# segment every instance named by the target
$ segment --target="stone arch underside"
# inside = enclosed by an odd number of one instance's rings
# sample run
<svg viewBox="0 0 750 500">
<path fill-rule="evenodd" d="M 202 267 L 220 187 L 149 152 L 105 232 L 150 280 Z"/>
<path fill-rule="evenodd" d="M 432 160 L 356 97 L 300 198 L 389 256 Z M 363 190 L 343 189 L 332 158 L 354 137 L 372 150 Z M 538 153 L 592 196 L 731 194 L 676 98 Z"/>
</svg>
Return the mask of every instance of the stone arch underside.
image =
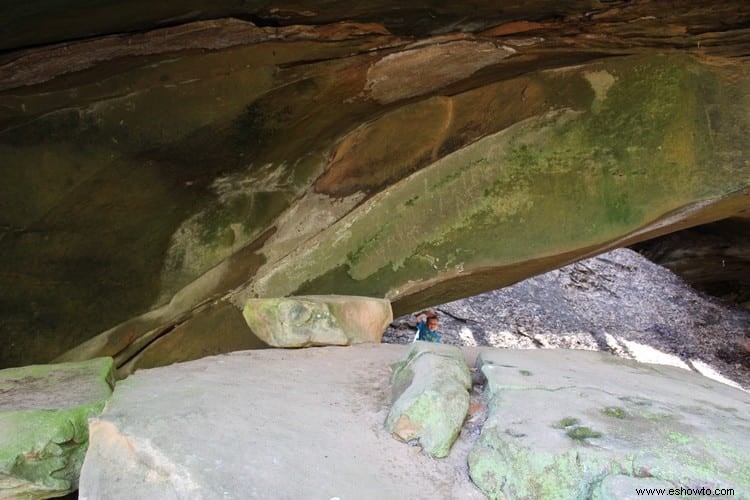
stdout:
<svg viewBox="0 0 750 500">
<path fill-rule="evenodd" d="M 742 1 L 720 6 L 683 2 L 664 13 L 656 2 L 549 2 L 459 16 L 460 7 L 398 13 L 385 2 L 344 12 L 320 5 L 306 13 L 296 10 L 208 13 L 157 28 L 153 18 L 117 30 L 146 29 L 109 35 L 117 24 L 104 9 L 101 33 L 47 31 L 48 40 L 27 41 L 21 31 L 13 31 L 0 62 L 0 155 L 2 162 L 0 257 L 3 365 L 113 355 L 121 371 L 256 345 L 241 319 L 240 308 L 247 298 L 304 294 L 345 293 L 389 298 L 397 314 L 513 283 L 585 257 L 711 221 L 748 216 L 750 179 L 748 117 L 750 10 Z M 38 18 L 20 16 L 19 26 Z M 207 330 L 217 340 L 205 344 Z"/>
</svg>

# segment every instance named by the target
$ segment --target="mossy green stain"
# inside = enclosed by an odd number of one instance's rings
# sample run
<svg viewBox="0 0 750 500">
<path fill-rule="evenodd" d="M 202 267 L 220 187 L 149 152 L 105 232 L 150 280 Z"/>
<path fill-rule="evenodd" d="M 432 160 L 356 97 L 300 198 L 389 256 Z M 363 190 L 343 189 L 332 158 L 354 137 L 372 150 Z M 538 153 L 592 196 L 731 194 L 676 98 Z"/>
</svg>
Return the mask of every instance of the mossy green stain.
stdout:
<svg viewBox="0 0 750 500">
<path fill-rule="evenodd" d="M 583 125 L 583 130 L 589 141 L 601 147 L 611 148 L 615 159 L 626 160 L 630 155 L 626 149 L 634 144 L 647 148 L 656 148 L 661 144 L 663 132 L 674 118 L 676 108 L 681 104 L 685 94 L 688 89 L 686 79 L 689 75 L 685 68 L 688 59 L 682 58 L 678 61 L 668 61 L 666 57 L 654 57 L 635 64 L 625 71 L 615 71 L 616 82 L 608 89 L 606 97 L 598 111 L 589 114 Z"/>
<path fill-rule="evenodd" d="M 31 482 L 39 489 L 48 493 L 64 494 L 76 488 L 82 464 L 88 445 L 88 418 L 100 414 L 115 385 L 112 358 L 100 358 L 90 361 L 52 365 L 34 365 L 0 371 L 0 392 L 6 393 L 12 402 L 14 392 L 19 388 L 27 394 L 36 394 L 42 399 L 38 404 L 30 403 L 22 397 L 19 403 L 28 407 L 15 406 L 15 411 L 0 410 L 0 476 L 7 476 Z M 62 406 L 53 396 L 59 389 L 72 383 L 85 384 L 88 389 L 79 395 L 80 401 L 67 400 Z M 37 405 L 45 409 L 34 409 Z"/>
<path fill-rule="evenodd" d="M 583 441 L 587 439 L 594 438 L 598 438 L 602 436 L 600 432 L 592 430 L 591 428 L 584 426 L 575 426 L 567 431 L 566 434 L 572 439 L 579 441 Z"/>
<path fill-rule="evenodd" d="M 303 295 L 327 293 L 334 294 L 352 295 L 377 296 L 383 297 L 393 290 L 394 283 L 405 281 L 422 279 L 436 276 L 438 272 L 428 260 L 417 254 L 405 260 L 402 267 L 395 269 L 391 266 L 383 267 L 365 280 L 353 279 L 349 272 L 350 266 L 345 264 L 335 267 L 316 277 L 299 285 L 290 295 Z"/>
<path fill-rule="evenodd" d="M 511 147 L 506 156 L 506 162 L 512 164 L 516 165 L 522 169 L 527 169 L 539 166 L 543 157 L 528 144 L 522 144 L 516 147 Z"/>
<path fill-rule="evenodd" d="M 225 204 L 212 204 L 204 211 L 199 214 L 197 222 L 201 230 L 199 237 L 202 244 L 206 245 L 217 244 L 221 245 L 222 241 L 221 235 L 224 234 L 231 224 L 240 222 L 245 220 L 251 212 L 252 204 L 252 198 L 246 194 L 234 197 Z"/>
<path fill-rule="evenodd" d="M 504 265 L 612 240 L 706 195 L 705 178 L 716 174 L 705 170 L 713 154 L 702 146 L 702 138 L 708 136 L 707 124 L 696 87 L 707 71 L 688 58 L 654 56 L 608 60 L 595 66 L 615 76 L 605 98 L 592 109 L 565 109 L 526 121 L 455 152 L 393 187 L 384 196 L 358 209 L 346 223 L 347 240 L 338 238 L 345 231 L 335 228 L 302 258 L 306 263 L 272 271 L 257 293 L 280 294 L 336 290 L 335 275 L 342 279 L 340 286 L 367 294 L 387 293 L 416 278 L 422 280 L 442 271 Z M 721 196 L 728 182 L 736 183 L 736 176 L 726 172 L 711 190 L 714 196 Z M 582 72 L 554 77 L 578 81 L 576 87 L 588 86 Z M 410 266 L 420 262 L 420 255 L 428 256 L 430 265 L 420 267 L 424 274 L 410 272 Z M 655 96 L 628 97 L 628 93 L 641 93 L 649 87 Z M 616 129 L 626 125 L 640 128 L 622 134 Z M 687 140 L 680 130 L 694 134 L 697 140 Z M 349 273 L 333 271 L 341 266 L 349 267 Z M 320 271 L 319 264 L 328 261 L 328 270 Z M 658 124 L 639 124 L 653 118 Z M 313 287 L 326 281 L 326 289 Z"/>
<path fill-rule="evenodd" d="M 377 247 L 381 240 L 391 231 L 391 224 L 387 223 L 379 227 L 376 232 L 365 239 L 362 242 L 354 251 L 349 254 L 348 261 L 351 267 L 361 261 L 371 249 Z"/>
<path fill-rule="evenodd" d="M 672 431 L 667 436 L 670 441 L 677 444 L 684 445 L 690 444 L 693 440 L 691 437 L 680 432 Z"/>
<path fill-rule="evenodd" d="M 604 111 L 586 113 L 577 121 L 572 121 L 547 134 L 542 142 L 533 144 L 522 142 L 510 146 L 502 164 L 502 172 L 489 189 L 485 188 L 483 195 L 502 199 L 513 193 L 526 194 L 536 213 L 528 213 L 525 221 L 520 218 L 499 219 L 491 211 L 482 210 L 461 229 L 441 238 L 437 243 L 447 246 L 460 240 L 472 242 L 475 256 L 493 252 L 485 242 L 493 242 L 496 251 L 511 252 L 513 245 L 497 249 L 498 227 L 513 225 L 521 230 L 513 232 L 513 240 L 528 253 L 528 248 L 541 245 L 558 246 L 564 242 L 618 234 L 642 223 L 655 207 L 654 200 L 674 199 L 677 206 L 685 199 L 691 199 L 702 187 L 697 183 L 683 183 L 694 178 L 680 175 L 680 171 L 692 166 L 669 162 L 658 164 L 658 149 L 665 139 L 665 125 L 668 118 L 698 129 L 705 127 L 705 119 L 695 118 L 691 104 L 686 112 L 681 112 L 679 103 L 684 92 L 691 89 L 689 84 L 676 84 L 693 77 L 681 65 L 682 61 L 656 73 L 653 82 L 629 82 L 635 77 L 623 72 L 607 94 Z M 629 103 L 624 97 L 630 92 L 639 92 L 653 85 L 663 85 L 656 92 L 681 93 L 668 99 L 652 98 Z M 616 132 L 619 125 L 639 123 L 652 117 L 657 121 L 656 125 L 644 125 L 630 135 Z M 589 222 L 586 227 L 564 223 L 560 225 L 560 218 L 569 210 L 580 212 L 575 219 Z M 647 79 L 650 65 L 671 65 L 660 57 L 638 73 Z M 619 118 L 623 123 L 604 125 L 610 114 L 632 116 Z M 486 244 L 476 240 L 472 235 L 481 235 Z M 548 197 L 550 192 L 558 192 L 560 196 Z M 516 253 L 506 253 L 507 258 L 514 258 Z M 584 217 L 580 216 L 581 209 L 589 213 Z M 544 189 L 547 184 L 554 185 L 554 189 Z M 601 129 L 605 139 L 595 132 Z M 635 141 L 642 133 L 648 136 Z M 556 212 L 556 218 L 545 215 Z M 576 206 L 569 202 L 581 200 Z M 549 227 L 552 220 L 557 227 Z"/>
<path fill-rule="evenodd" d="M 533 374 L 531 371 L 527 370 L 519 370 L 519 373 L 523 376 L 532 376 Z"/>
<path fill-rule="evenodd" d="M 5 429 L 12 429 L 14 434 L 4 437 L 0 445 L 0 475 L 5 474 L 25 480 L 38 485 L 47 491 L 64 494 L 75 489 L 88 445 L 88 418 L 100 414 L 104 407 L 104 401 L 65 410 L 45 410 L 8 413 L 0 415 L 0 426 Z"/>
<path fill-rule="evenodd" d="M 447 456 L 453 443 L 459 434 L 464 417 L 468 408 L 468 395 L 463 387 L 455 382 L 450 382 L 440 387 L 439 392 L 425 391 L 402 413 L 416 428 L 416 437 L 425 451 L 438 458 Z M 459 402 L 457 398 L 448 398 L 451 393 L 465 395 L 465 401 Z"/>
<path fill-rule="evenodd" d="M 515 444 L 514 439 L 497 432 L 487 432 L 483 430 L 477 444 L 470 453 L 468 459 L 470 476 L 480 489 L 491 498 L 587 498 L 591 484 L 608 471 L 618 471 L 622 467 L 608 459 L 591 454 L 581 453 L 580 448 L 561 454 L 553 454 L 534 450 Z"/>
<path fill-rule="evenodd" d="M 685 484 L 689 482 L 704 483 L 712 483 L 721 482 L 738 486 L 750 492 L 750 460 L 739 445 L 729 446 L 727 441 L 708 438 L 703 435 L 692 436 L 678 431 L 669 431 L 657 447 L 649 452 L 658 461 L 659 467 L 652 466 L 654 459 L 649 462 L 651 474 L 655 477 Z"/>
<path fill-rule="evenodd" d="M 563 429 L 566 428 L 580 424 L 580 420 L 576 418 L 572 417 L 565 417 L 559 421 L 555 426 L 555 427 Z"/>
<path fill-rule="evenodd" d="M 102 78 L 90 80 L 104 71 L 100 68 L 84 71 L 66 84 L 56 81 L 0 96 L 3 103 L 18 100 L 29 111 L 24 113 L 0 105 L 4 132 L 0 134 L 0 154 L 8 171 L 25 170 L 30 174 L 3 175 L 7 187 L 0 194 L 19 208 L 8 214 L 21 227 L 35 227 L 34 236 L 3 238 L 0 242 L 0 275 L 23 267 L 26 278 L 18 280 L 18 286 L 0 292 L 0 316 L 4 317 L 10 348 L 0 351 L 0 366 L 46 362 L 93 335 L 145 311 L 164 295 L 161 278 L 164 261 L 176 231 L 213 197 L 208 188 L 215 177 L 248 165 L 237 152 L 228 147 L 232 116 L 270 84 L 270 70 L 251 67 L 227 73 L 226 57 L 217 59 L 214 55 L 195 54 L 166 61 L 161 58 L 147 58 L 118 65 Z M 209 217 L 202 238 L 211 245 L 232 245 L 234 234 L 223 222 L 214 225 Z M 183 81 L 185 74 L 196 81 L 174 87 L 157 83 L 167 73 L 172 81 Z M 217 263 L 181 279 L 180 284 L 188 283 Z M 215 215 L 229 218 L 232 207 Z M 238 222 L 253 223 L 252 214 Z M 257 221 L 267 227 L 268 219 Z M 40 295 L 40 283 L 46 291 Z"/>
<path fill-rule="evenodd" d="M 610 406 L 601 410 L 603 414 L 609 417 L 620 419 L 624 419 L 627 415 L 626 411 L 623 408 Z"/>
</svg>

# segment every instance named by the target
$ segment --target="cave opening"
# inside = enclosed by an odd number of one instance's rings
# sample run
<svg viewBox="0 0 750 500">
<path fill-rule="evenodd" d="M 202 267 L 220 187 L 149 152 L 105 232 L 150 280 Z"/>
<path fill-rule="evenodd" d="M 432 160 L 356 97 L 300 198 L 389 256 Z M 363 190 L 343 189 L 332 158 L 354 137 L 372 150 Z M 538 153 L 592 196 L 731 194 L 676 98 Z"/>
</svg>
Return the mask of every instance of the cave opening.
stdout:
<svg viewBox="0 0 750 500">
<path fill-rule="evenodd" d="M 748 225 L 746 219 L 732 218 L 690 228 L 570 264 L 506 287 L 426 308 L 437 313 L 441 320 L 442 342 L 465 346 L 489 346 L 514 349 L 557 348 L 599 350 L 639 361 L 679 366 L 740 387 L 748 387 L 750 371 L 750 346 L 747 332 L 750 325 L 750 309 L 745 298 L 748 290 Z M 416 340 L 416 319 L 413 313 L 397 317 L 383 336 L 386 343 L 407 344 Z"/>
</svg>

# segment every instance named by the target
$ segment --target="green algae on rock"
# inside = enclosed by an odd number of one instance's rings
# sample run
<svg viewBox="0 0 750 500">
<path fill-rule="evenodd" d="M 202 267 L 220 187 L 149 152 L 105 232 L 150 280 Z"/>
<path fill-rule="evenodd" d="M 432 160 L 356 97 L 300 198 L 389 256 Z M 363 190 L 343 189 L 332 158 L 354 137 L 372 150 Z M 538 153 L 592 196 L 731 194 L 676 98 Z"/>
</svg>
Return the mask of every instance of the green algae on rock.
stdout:
<svg viewBox="0 0 750 500">
<path fill-rule="evenodd" d="M 348 345 L 368 342 L 379 343 L 385 329 L 393 319 L 390 302 L 383 299 L 355 296 L 302 296 L 283 298 L 253 299 L 248 300 L 243 311 L 243 315 L 250 329 L 261 339 L 269 345 L 277 347 L 301 347 L 319 345 Z"/>
<path fill-rule="evenodd" d="M 740 91 L 748 86 L 747 70 L 718 68 L 686 56 L 633 56 L 531 74 L 449 96 L 432 96 L 385 113 L 339 136 L 335 135 L 373 112 L 373 104 L 356 100 L 330 108 L 337 98 L 356 95 L 369 55 L 343 63 L 326 63 L 325 70 L 338 69 L 345 78 L 342 89 L 327 77 L 316 75 L 270 92 L 250 108 L 243 126 L 264 133 L 282 130 L 305 136 L 285 144 L 267 143 L 259 165 L 226 175 L 211 187 L 219 202 L 207 202 L 174 233 L 162 277 L 161 301 L 207 266 L 240 247 L 266 223 L 273 226 L 253 243 L 263 262 L 240 275 L 220 264 L 211 270 L 216 279 L 210 293 L 221 293 L 240 310 L 249 298 L 330 293 L 388 297 L 400 312 L 502 286 L 615 245 L 624 238 L 645 238 L 649 227 L 664 232 L 687 219 L 680 210 L 710 212 L 717 201 L 750 182 L 743 152 L 749 147 L 743 131 L 747 98 Z M 300 96 L 305 95 L 306 113 L 314 115 L 321 134 L 315 140 L 303 135 L 299 124 L 309 121 L 270 111 Z M 411 116 L 427 121 L 424 133 L 397 133 L 414 127 Z M 196 304 L 210 295 L 205 290 L 178 294 Z M 306 154 L 311 148 L 330 151 L 331 159 Z M 117 330 L 120 337 L 133 334 L 125 325 Z M 218 158 L 223 149 L 206 145 Z M 287 162 L 289 156 L 302 158 L 298 164 Z M 163 329 L 175 319 L 165 315 Z M 619 128 L 638 129 L 620 135 Z M 285 69 L 274 78 L 283 81 Z M 648 124 L 652 117 L 662 128 Z"/>
<path fill-rule="evenodd" d="M 0 497 L 37 499 L 64 495 L 77 489 L 79 475 L 88 444 L 88 418 L 100 414 L 114 387 L 113 359 L 109 358 L 97 358 L 88 361 L 53 365 L 34 365 L 0 371 L 0 464 Z"/>
<path fill-rule="evenodd" d="M 471 386 L 471 376 L 462 352 L 457 347 L 425 342 L 416 342 L 407 352 L 402 360 L 394 364 L 391 379 L 393 395 L 393 404 L 386 419 L 385 428 L 396 438 L 404 442 L 417 441 L 426 453 L 438 458 L 447 456 L 459 433 L 469 407 L 469 397 L 468 390 Z"/>
<path fill-rule="evenodd" d="M 166 304 L 190 284 L 264 236 L 274 221 L 310 184 L 324 163 L 320 154 L 340 132 L 322 131 L 329 138 L 298 132 L 302 144 L 278 144 L 277 135 L 291 131 L 290 124 L 309 108 L 287 106 L 295 99 L 317 101 L 318 110 L 328 109 L 350 95 L 346 86 L 326 75 L 320 66 L 342 66 L 337 57 L 369 48 L 372 39 L 352 31 L 350 43 L 335 35 L 342 45 L 318 43 L 314 28 L 296 42 L 260 43 L 203 52 L 187 52 L 177 43 L 169 54 L 119 56 L 84 70 L 37 85 L 0 92 L 0 172 L 6 181 L 0 184 L 0 276 L 14 280 L 15 287 L 0 287 L 0 312 L 6 319 L 0 327 L 11 340 L 0 354 L 0 366 L 48 361 L 93 334 Z M 301 71 L 280 70 L 277 65 L 308 59 L 334 62 L 314 64 L 304 71 L 323 75 L 291 83 Z M 317 113 L 323 123 L 342 121 L 340 115 Z M 181 313 L 206 299 L 205 293 L 193 299 Z M 144 43 L 161 38 L 159 30 L 145 35 Z M 56 332 L 65 329 L 65 337 L 55 338 Z M 221 292 L 238 285 L 231 282 Z"/>
<path fill-rule="evenodd" d="M 640 364 L 599 352 L 543 350 L 523 352 L 523 366 L 534 369 L 534 379 L 518 374 L 517 366 L 519 353 L 496 350 L 482 352 L 477 363 L 486 380 L 485 396 L 489 406 L 489 415 L 468 460 L 471 478 L 491 498 L 607 498 L 606 492 L 629 485 L 665 484 L 673 488 L 732 488 L 739 497 L 750 495 L 750 458 L 747 454 L 750 426 L 743 416 L 750 401 L 747 393 L 721 384 L 688 371 L 666 366 Z M 655 421 L 652 417 L 656 412 L 664 417 Z"/>
<path fill-rule="evenodd" d="M 521 121 L 439 159 L 374 196 L 288 257 L 261 270 L 249 289 L 256 295 L 306 293 L 325 286 L 325 268 L 335 275 L 335 285 L 383 294 L 394 300 L 419 288 L 421 280 L 409 276 L 420 260 L 428 259 L 438 280 L 486 266 L 506 265 L 575 249 L 601 245 L 632 232 L 692 202 L 731 193 L 750 182 L 750 173 L 742 162 L 720 160 L 748 147 L 747 138 L 742 136 L 740 123 L 747 122 L 721 96 L 720 86 L 733 87 L 716 76 L 713 69 L 686 57 L 649 56 L 614 59 L 564 71 L 541 72 L 538 77 L 543 87 L 571 92 L 554 97 L 555 109 Z M 726 122 L 719 133 L 706 119 L 705 105 L 725 115 Z"/>
<path fill-rule="evenodd" d="M 747 158 L 748 69 L 740 57 L 748 8 L 682 5 L 663 14 L 670 19 L 668 39 L 653 25 L 653 3 L 555 2 L 544 0 L 500 9 L 482 2 L 483 15 L 455 16 L 464 6 L 406 10 L 389 1 L 347 7 L 350 18 L 379 24 L 343 21 L 332 4 L 302 11 L 261 7 L 252 1 L 238 10 L 266 16 L 271 25 L 233 18 L 203 21 L 206 5 L 155 30 L 92 38 L 0 56 L 0 173 L 6 181 L 0 185 L 0 276 L 18 285 L 0 288 L 1 329 L 12 340 L 0 354 L 0 366 L 46 361 L 102 330 L 118 345 L 173 326 L 201 305 L 220 296 L 240 309 L 249 298 L 328 293 L 387 297 L 400 312 L 505 285 L 601 250 L 655 224 L 665 233 L 685 219 L 661 219 L 695 203 L 717 200 L 750 185 Z M 492 17 L 506 23 L 531 12 L 537 21 L 504 24 L 482 33 Z M 571 19 L 541 20 L 539 11 L 572 13 Z M 24 18 L 47 1 L 41 0 L 30 10 L 10 8 L 8 14 Z M 124 25 L 148 28 L 137 21 L 125 15 Z M 238 269 L 231 263 L 257 261 L 263 262 Z M 428 35 L 422 22 L 442 29 Z"/>
</svg>

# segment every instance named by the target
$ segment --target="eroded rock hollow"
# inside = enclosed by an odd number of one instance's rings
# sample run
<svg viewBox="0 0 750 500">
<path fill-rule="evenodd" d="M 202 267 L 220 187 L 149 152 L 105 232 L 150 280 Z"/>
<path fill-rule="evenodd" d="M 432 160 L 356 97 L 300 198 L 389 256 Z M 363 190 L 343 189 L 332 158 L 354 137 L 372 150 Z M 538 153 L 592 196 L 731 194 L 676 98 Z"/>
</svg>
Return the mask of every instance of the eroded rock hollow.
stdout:
<svg viewBox="0 0 750 500">
<path fill-rule="evenodd" d="M 395 2 L 211 2 L 101 2 L 95 10 L 84 1 L 69 1 L 63 14 L 53 2 L 41 1 L 0 8 L 0 246 L 0 367 L 111 355 L 119 368 L 133 369 L 260 345 L 242 320 L 241 308 L 248 298 L 311 294 L 356 294 L 390 299 L 396 314 L 505 285 L 587 256 L 700 224 L 732 217 L 746 225 L 750 203 L 750 67 L 750 5 L 746 2 L 569 1 L 428 3 L 414 9 Z"/>
</svg>

